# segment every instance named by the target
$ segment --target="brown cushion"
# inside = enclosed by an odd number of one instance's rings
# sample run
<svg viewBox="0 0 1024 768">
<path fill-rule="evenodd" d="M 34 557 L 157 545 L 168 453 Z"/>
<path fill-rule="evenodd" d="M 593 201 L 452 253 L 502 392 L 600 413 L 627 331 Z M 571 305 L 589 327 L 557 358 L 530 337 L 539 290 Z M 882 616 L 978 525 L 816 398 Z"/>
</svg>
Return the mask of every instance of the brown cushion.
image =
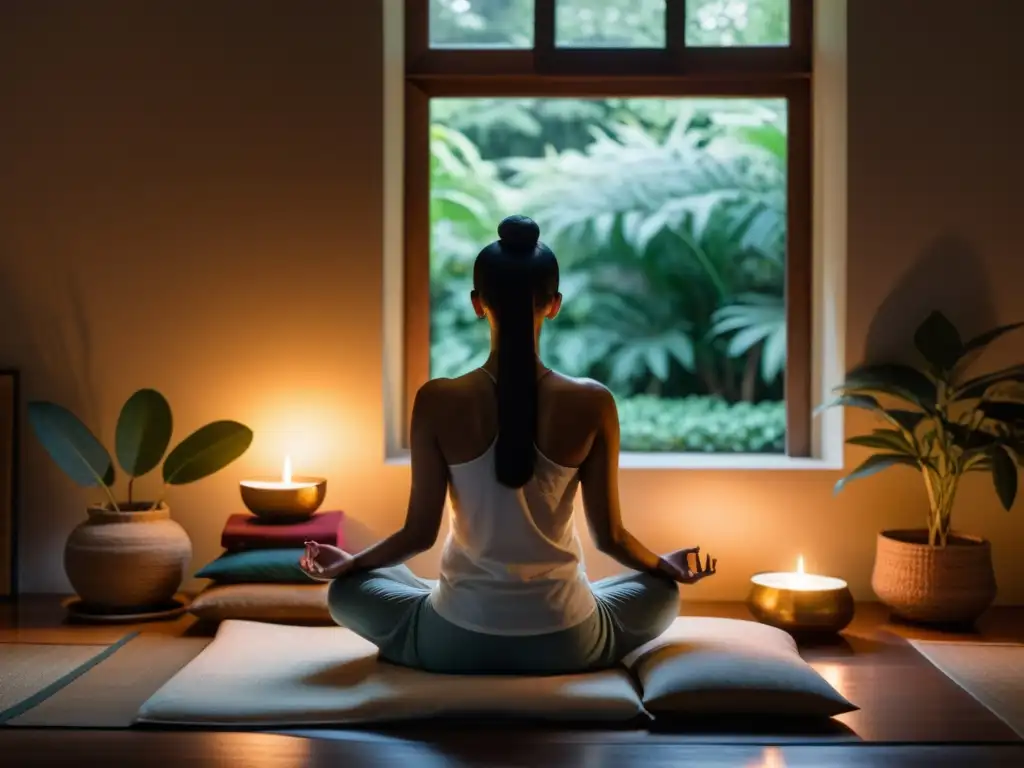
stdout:
<svg viewBox="0 0 1024 768">
<path fill-rule="evenodd" d="M 212 585 L 196 596 L 190 607 L 191 613 L 204 620 L 221 621 L 231 619 L 277 622 L 321 623 L 328 624 L 333 623 L 327 607 L 327 583 L 321 583 L 304 585 L 288 584 L 249 584 Z"/>
<path fill-rule="evenodd" d="M 655 718 L 685 715 L 760 715 L 827 718 L 858 709 L 801 658 L 793 638 L 785 632 L 756 622 L 702 617 L 680 617 L 663 635 L 629 655 L 624 661 L 642 685 L 644 706 Z"/>
</svg>

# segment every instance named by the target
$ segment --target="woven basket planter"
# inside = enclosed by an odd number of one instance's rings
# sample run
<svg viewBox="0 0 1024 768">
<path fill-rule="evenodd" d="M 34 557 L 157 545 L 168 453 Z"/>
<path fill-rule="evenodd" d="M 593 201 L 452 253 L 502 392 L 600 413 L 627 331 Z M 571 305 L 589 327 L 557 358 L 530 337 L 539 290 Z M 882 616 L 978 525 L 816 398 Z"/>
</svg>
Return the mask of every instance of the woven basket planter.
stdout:
<svg viewBox="0 0 1024 768">
<path fill-rule="evenodd" d="M 963 534 L 950 534 L 945 547 L 928 546 L 928 533 L 924 530 L 889 530 L 878 534 L 872 586 L 877 596 L 898 617 L 913 621 L 934 624 L 972 624 L 993 602 L 997 589 L 991 555 L 991 546 L 987 540 Z"/>
<path fill-rule="evenodd" d="M 140 609 L 164 605 L 169 602 L 181 585 L 185 570 L 192 556 L 191 540 L 185 530 L 170 517 L 170 511 L 165 503 L 156 508 L 117 512 L 102 506 L 88 507 L 88 519 L 73 530 L 66 543 L 64 555 L 64 568 L 73 588 L 85 604 L 96 609 Z"/>
</svg>

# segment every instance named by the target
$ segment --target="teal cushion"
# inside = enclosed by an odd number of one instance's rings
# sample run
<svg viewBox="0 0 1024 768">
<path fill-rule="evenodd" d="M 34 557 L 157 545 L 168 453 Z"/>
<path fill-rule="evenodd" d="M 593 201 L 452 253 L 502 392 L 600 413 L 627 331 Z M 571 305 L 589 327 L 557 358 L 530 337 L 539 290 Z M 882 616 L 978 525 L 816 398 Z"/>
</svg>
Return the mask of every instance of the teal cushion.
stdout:
<svg viewBox="0 0 1024 768">
<path fill-rule="evenodd" d="M 304 550 L 300 548 L 251 550 L 234 553 L 226 553 L 209 563 L 194 575 L 198 578 L 205 578 L 226 584 L 255 583 L 306 584 L 316 582 L 301 570 L 298 564 Z"/>
</svg>

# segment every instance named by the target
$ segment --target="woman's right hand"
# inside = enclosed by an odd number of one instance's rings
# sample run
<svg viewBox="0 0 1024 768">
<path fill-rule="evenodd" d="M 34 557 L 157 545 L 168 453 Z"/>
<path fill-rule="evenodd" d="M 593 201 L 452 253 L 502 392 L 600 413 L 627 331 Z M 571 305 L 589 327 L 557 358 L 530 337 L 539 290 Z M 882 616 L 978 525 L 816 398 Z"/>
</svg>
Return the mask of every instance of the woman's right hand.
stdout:
<svg viewBox="0 0 1024 768">
<path fill-rule="evenodd" d="M 717 573 L 717 560 L 708 555 L 702 566 L 700 555 L 700 546 L 678 550 L 667 554 L 660 557 L 659 570 L 669 576 L 675 581 L 682 584 L 693 584 Z M 691 568 L 689 560 L 690 555 L 694 556 L 695 565 Z"/>
</svg>

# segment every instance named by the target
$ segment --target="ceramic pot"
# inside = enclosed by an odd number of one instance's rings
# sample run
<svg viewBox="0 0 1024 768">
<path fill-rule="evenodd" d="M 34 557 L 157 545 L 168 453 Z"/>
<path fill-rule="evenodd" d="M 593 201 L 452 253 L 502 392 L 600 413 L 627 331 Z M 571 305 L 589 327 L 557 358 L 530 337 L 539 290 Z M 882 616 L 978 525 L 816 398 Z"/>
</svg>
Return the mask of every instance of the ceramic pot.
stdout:
<svg viewBox="0 0 1024 768">
<path fill-rule="evenodd" d="M 88 519 L 73 530 L 66 543 L 64 554 L 64 568 L 73 588 L 86 605 L 100 609 L 119 609 L 153 607 L 167 604 L 178 590 L 192 555 L 191 541 L 183 528 L 171 518 L 169 507 L 165 503 L 151 510 L 152 502 L 135 504 L 132 510 L 113 511 L 107 506 L 89 506 Z"/>
<path fill-rule="evenodd" d="M 927 530 L 889 530 L 878 534 L 872 584 L 875 594 L 899 618 L 930 624 L 971 624 L 993 603 L 997 590 L 989 541 L 974 536 L 950 533 L 945 547 L 929 546 Z"/>
</svg>

